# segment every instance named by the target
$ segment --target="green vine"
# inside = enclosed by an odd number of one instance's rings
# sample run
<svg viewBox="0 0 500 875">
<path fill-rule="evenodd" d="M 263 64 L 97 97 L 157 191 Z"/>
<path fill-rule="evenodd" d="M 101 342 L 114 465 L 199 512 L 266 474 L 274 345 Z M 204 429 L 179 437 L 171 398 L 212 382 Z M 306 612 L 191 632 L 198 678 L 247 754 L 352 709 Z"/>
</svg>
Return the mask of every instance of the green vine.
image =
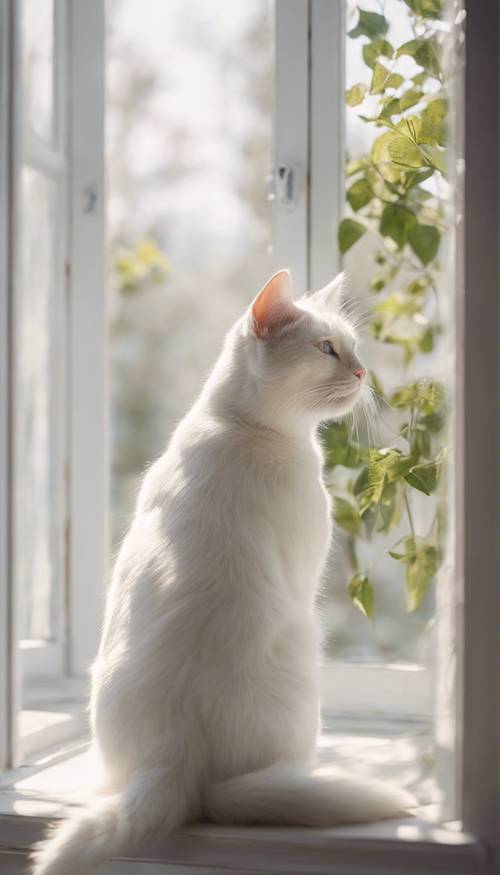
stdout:
<svg viewBox="0 0 500 875">
<path fill-rule="evenodd" d="M 446 218 L 442 191 L 446 173 L 447 94 L 441 66 L 447 30 L 441 26 L 442 0 L 399 0 L 415 37 L 395 47 L 388 41 L 389 23 L 383 12 L 368 11 L 355 5 L 356 24 L 347 35 L 352 40 L 362 40 L 362 55 L 367 72 L 366 81 L 357 83 L 346 92 L 347 107 L 375 132 L 370 152 L 347 163 L 346 215 L 337 231 L 342 255 L 366 235 L 377 242 L 370 286 L 374 296 L 370 326 L 371 334 L 379 344 L 400 347 L 402 374 L 417 356 L 433 352 L 442 332 L 438 295 L 439 257 L 446 232 Z M 352 474 L 340 497 L 335 487 L 335 520 L 348 534 L 348 546 L 353 575 L 348 587 L 350 598 L 365 615 L 372 618 L 375 608 L 375 590 L 370 578 L 370 568 L 359 568 L 356 548 L 359 539 L 373 539 L 377 533 L 387 533 L 405 520 L 407 532 L 386 552 L 403 567 L 406 584 L 408 610 L 418 609 L 442 561 L 445 512 L 438 490 L 445 466 L 445 394 L 442 384 L 433 379 L 412 380 L 386 398 L 380 380 L 372 373 L 373 392 L 397 411 L 400 431 L 394 446 L 379 448 L 368 439 L 354 438 L 345 422 L 331 424 L 324 434 L 329 469 L 339 466 L 350 469 Z M 430 496 L 427 532 L 418 532 L 411 509 L 415 491 Z"/>
</svg>

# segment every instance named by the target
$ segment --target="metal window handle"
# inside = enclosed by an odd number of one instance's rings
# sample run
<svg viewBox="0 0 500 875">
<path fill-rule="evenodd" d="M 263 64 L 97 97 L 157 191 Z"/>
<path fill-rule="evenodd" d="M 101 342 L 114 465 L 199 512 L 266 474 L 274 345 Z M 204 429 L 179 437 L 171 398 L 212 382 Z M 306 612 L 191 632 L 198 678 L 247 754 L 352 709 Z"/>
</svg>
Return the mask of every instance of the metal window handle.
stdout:
<svg viewBox="0 0 500 875">
<path fill-rule="evenodd" d="M 82 212 L 85 214 L 90 214 L 95 212 L 97 207 L 98 199 L 98 192 L 96 187 L 92 185 L 87 185 L 83 190 L 83 207 Z"/>
<path fill-rule="evenodd" d="M 296 168 L 292 165 L 284 164 L 280 164 L 275 167 L 273 167 L 267 181 L 268 199 L 273 201 L 276 197 L 281 205 L 290 210 L 294 210 L 296 203 Z"/>
</svg>

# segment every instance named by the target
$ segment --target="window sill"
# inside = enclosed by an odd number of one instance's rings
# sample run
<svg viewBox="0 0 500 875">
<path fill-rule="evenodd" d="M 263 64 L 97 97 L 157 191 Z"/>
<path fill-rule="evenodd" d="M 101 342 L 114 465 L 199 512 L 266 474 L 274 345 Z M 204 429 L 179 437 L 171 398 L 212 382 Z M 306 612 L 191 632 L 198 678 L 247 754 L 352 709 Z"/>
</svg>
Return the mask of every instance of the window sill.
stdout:
<svg viewBox="0 0 500 875">
<path fill-rule="evenodd" d="M 457 823 L 435 823 L 435 806 L 422 806 L 420 817 L 371 824 L 321 829 L 261 827 L 226 827 L 210 824 L 189 825 L 160 844 L 149 844 L 132 858 L 121 858 L 101 866 L 98 871 L 102 875 L 185 875 L 191 871 L 197 875 L 220 872 L 236 875 L 291 873 L 298 875 L 423 875 L 483 875 L 488 873 L 485 849 L 475 838 L 463 832 Z M 0 869 L 6 866 L 12 875 L 26 871 L 28 854 L 34 842 L 40 839 L 48 823 L 84 802 L 92 787 L 90 756 L 86 742 L 82 742 L 50 753 L 4 777 L 0 784 Z M 342 749 L 362 755 L 362 750 L 376 750 L 379 761 L 384 739 L 379 726 L 376 735 L 362 734 L 335 733 L 336 753 L 342 757 Z M 385 738 L 392 753 L 395 768 L 402 769 L 405 748 L 398 748 L 397 738 Z M 327 733 L 322 740 L 322 750 L 328 750 L 333 740 Z"/>
</svg>

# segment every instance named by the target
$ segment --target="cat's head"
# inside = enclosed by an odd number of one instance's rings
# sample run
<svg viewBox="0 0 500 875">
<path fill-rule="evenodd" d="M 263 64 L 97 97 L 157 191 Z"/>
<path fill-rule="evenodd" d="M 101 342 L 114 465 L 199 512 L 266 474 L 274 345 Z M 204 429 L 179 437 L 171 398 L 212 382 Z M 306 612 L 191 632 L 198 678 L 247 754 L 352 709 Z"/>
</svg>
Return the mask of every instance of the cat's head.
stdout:
<svg viewBox="0 0 500 875">
<path fill-rule="evenodd" d="M 268 414 L 275 411 L 276 419 L 293 417 L 313 423 L 343 416 L 354 407 L 362 394 L 367 373 L 356 352 L 357 337 L 354 326 L 347 316 L 343 300 L 344 290 L 344 276 L 340 274 L 324 288 L 294 300 L 290 273 L 286 270 L 280 270 L 270 278 L 253 302 L 243 321 L 243 332 L 254 375 L 258 398 L 265 407 Z"/>
</svg>

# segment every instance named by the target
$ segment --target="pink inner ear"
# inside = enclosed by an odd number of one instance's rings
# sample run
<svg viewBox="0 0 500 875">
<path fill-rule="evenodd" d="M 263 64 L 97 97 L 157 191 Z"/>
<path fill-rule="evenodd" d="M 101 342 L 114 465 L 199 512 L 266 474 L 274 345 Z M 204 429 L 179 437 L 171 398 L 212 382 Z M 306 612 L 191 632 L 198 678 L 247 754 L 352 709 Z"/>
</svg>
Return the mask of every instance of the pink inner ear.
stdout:
<svg viewBox="0 0 500 875">
<path fill-rule="evenodd" d="M 300 315 L 300 311 L 293 303 L 291 279 L 290 274 L 283 270 L 273 276 L 264 287 L 255 300 L 252 306 L 253 325 L 256 336 L 261 338 L 296 320 Z"/>
</svg>

